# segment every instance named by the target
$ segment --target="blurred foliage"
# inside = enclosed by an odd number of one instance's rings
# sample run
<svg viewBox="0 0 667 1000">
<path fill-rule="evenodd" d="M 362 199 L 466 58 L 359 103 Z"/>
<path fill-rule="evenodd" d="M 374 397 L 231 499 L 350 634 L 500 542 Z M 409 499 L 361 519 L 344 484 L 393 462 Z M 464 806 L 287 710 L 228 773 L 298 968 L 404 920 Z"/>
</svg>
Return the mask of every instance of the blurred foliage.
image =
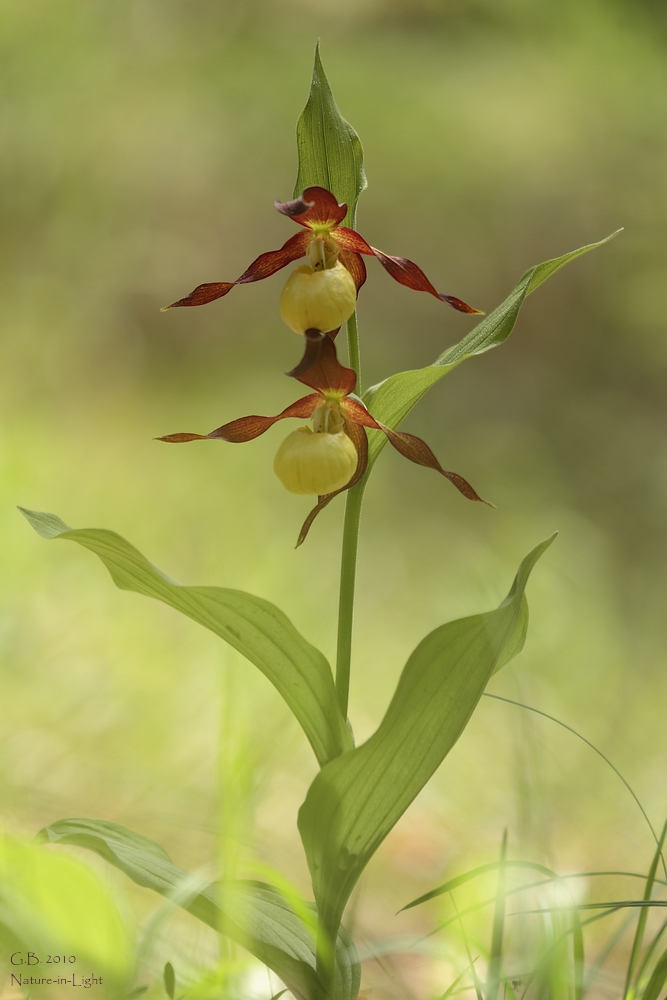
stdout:
<svg viewBox="0 0 667 1000">
<path fill-rule="evenodd" d="M 294 397 L 281 373 L 294 365 L 302 345 L 278 320 L 280 275 L 206 307 L 160 314 L 158 308 L 203 281 L 235 278 L 261 250 L 281 244 L 294 229 L 272 209 L 273 198 L 290 198 L 296 169 L 294 125 L 307 96 L 316 37 L 339 108 L 363 138 L 369 185 L 359 204 L 359 228 L 376 247 L 417 260 L 438 287 L 490 311 L 528 266 L 626 227 L 613 243 L 562 272 L 530 299 L 508 344 L 452 373 L 412 414 L 405 427 L 427 439 L 446 467 L 456 469 L 499 506 L 496 512 L 469 505 L 437 477 L 384 452 L 368 492 L 364 515 L 351 715 L 360 738 L 377 724 L 406 656 L 425 632 L 458 615 L 490 609 L 503 596 L 520 553 L 556 528 L 562 533 L 530 584 L 531 628 L 525 652 L 491 687 L 559 716 L 597 743 L 631 781 L 657 825 L 665 810 L 663 753 L 667 459 L 665 432 L 665 339 L 667 18 L 659 0 L 343 0 L 323 6 L 299 0 L 58 0 L 5 0 L 0 9 L 0 282 L 3 304 L 0 482 L 3 811 L 8 827 L 29 832 L 68 814 L 116 820 L 164 842 L 177 862 L 192 869 L 214 856 L 221 787 L 245 818 L 232 824 L 244 847 L 221 850 L 242 872 L 248 850 L 307 884 L 293 820 L 314 770 L 299 733 L 262 677 L 170 610 L 116 592 L 91 556 L 39 542 L 15 511 L 15 504 L 57 512 L 72 525 L 116 528 L 177 580 L 245 588 L 279 604 L 308 638 L 332 654 L 341 510 L 329 508 L 298 553 L 291 549 L 309 503 L 284 494 L 270 468 L 282 430 L 237 449 L 207 442 L 172 450 L 151 439 L 176 430 L 205 431 L 246 412 L 275 413 Z M 493 856 L 505 825 L 514 851 L 562 869 L 647 866 L 652 842 L 623 787 L 585 747 L 550 724 L 487 700 L 435 780 L 399 825 L 369 870 L 357 913 L 363 933 L 419 933 L 423 916 L 390 914 L 442 875 Z M 432 360 L 475 322 L 397 285 L 372 262 L 360 306 L 365 385 Z M 235 696 L 234 752 L 219 763 L 220 682 Z M 434 965 L 407 964 L 414 995 L 429 992 Z M 172 947 L 193 952 L 191 932 L 174 923 Z M 165 945 L 154 968 L 179 957 Z"/>
</svg>

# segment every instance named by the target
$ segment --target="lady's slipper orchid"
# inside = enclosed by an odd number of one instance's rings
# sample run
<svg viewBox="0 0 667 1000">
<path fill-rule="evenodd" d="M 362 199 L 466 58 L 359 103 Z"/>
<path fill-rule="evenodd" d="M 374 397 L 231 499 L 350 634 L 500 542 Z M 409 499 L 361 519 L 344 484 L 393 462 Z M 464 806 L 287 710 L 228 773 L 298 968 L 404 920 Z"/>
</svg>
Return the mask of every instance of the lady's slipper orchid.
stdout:
<svg viewBox="0 0 667 1000">
<path fill-rule="evenodd" d="M 302 427 L 288 435 L 279 448 L 274 461 L 274 470 L 283 485 L 291 492 L 304 495 L 324 495 L 345 487 L 355 473 L 358 462 L 358 454 L 352 441 L 341 426 L 338 430 L 312 430 L 308 427 Z"/>
<path fill-rule="evenodd" d="M 357 381 L 356 372 L 338 363 L 334 341 L 325 335 L 320 341 L 313 362 L 304 370 L 295 369 L 291 375 L 315 391 L 291 404 L 276 416 L 251 415 L 234 420 L 206 434 L 178 433 L 159 437 L 163 442 L 180 443 L 196 440 L 219 439 L 234 443 L 249 441 L 261 435 L 278 421 L 290 417 L 313 418 L 314 434 L 306 427 L 290 435 L 279 449 L 274 467 L 281 481 L 293 492 L 318 494 L 320 499 L 302 527 L 298 544 L 303 541 L 316 515 L 339 493 L 352 487 L 364 476 L 368 461 L 368 443 L 365 428 L 382 431 L 396 450 L 414 463 L 436 470 L 450 481 L 467 499 L 486 503 L 466 480 L 456 473 L 443 469 L 428 445 L 417 436 L 393 430 L 376 420 L 358 399 L 352 397 Z"/>
<path fill-rule="evenodd" d="M 303 335 L 312 330 L 321 331 L 335 331 L 350 318 L 356 307 L 357 290 L 351 274 L 339 260 L 332 266 L 318 271 L 307 265 L 299 267 L 290 275 L 281 295 L 280 304 L 280 314 L 285 323 L 295 332 Z"/>
<path fill-rule="evenodd" d="M 284 203 L 274 202 L 278 211 L 305 228 L 290 238 L 279 250 L 269 251 L 259 256 L 235 282 L 210 282 L 199 285 L 188 295 L 164 308 L 202 305 L 224 296 L 236 285 L 262 280 L 302 257 L 309 256 L 309 271 L 300 268 L 299 292 L 293 286 L 294 274 L 288 281 L 281 304 L 281 314 L 290 327 L 300 334 L 311 328 L 325 333 L 337 330 L 351 315 L 354 309 L 354 299 L 351 293 L 353 283 L 357 293 L 366 280 L 366 269 L 361 255 L 374 256 L 397 282 L 415 290 L 427 292 L 461 312 L 480 313 L 459 298 L 438 292 L 418 266 L 409 259 L 387 255 L 369 245 L 359 233 L 341 225 L 347 211 L 347 204 L 339 204 L 333 194 L 323 187 L 313 186 L 306 189 L 298 199 Z M 330 302 L 312 316 L 308 312 L 322 296 Z M 341 266 L 349 272 L 352 282 L 333 276 L 337 268 L 339 277 Z M 297 300 L 308 298 L 310 305 L 302 311 Z"/>
</svg>

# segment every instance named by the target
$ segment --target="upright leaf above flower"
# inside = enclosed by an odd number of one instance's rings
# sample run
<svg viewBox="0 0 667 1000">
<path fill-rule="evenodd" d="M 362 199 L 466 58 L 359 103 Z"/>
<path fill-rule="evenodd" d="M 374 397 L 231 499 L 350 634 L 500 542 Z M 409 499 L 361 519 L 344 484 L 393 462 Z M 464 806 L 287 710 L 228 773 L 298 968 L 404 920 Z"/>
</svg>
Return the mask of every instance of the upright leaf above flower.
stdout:
<svg viewBox="0 0 667 1000">
<path fill-rule="evenodd" d="M 294 189 L 295 198 L 305 189 L 312 186 L 321 186 L 332 192 L 339 201 L 348 203 L 348 212 L 344 222 L 351 227 L 355 227 L 357 201 L 360 195 L 367 186 L 362 143 L 358 134 L 349 122 L 342 116 L 332 92 L 321 60 L 318 41 L 316 48 L 309 97 L 297 123 L 296 130 L 298 161 L 298 173 Z"/>
<path fill-rule="evenodd" d="M 436 470 L 445 477 L 468 499 L 488 504 L 461 475 L 444 469 L 427 444 L 415 435 L 395 431 L 376 420 L 360 402 L 352 397 L 357 379 L 356 372 L 339 364 L 333 339 L 325 336 L 318 342 L 310 365 L 303 372 L 300 366 L 289 374 L 316 391 L 299 399 L 274 416 L 253 415 L 236 419 L 204 435 L 188 432 L 165 435 L 158 439 L 170 443 L 182 443 L 198 440 L 216 439 L 236 443 L 249 441 L 263 434 L 276 422 L 289 417 L 313 418 L 313 430 L 303 427 L 292 433 L 281 445 L 274 464 L 276 473 L 285 487 L 293 493 L 318 495 L 319 501 L 303 528 L 298 542 L 303 540 L 314 517 L 334 496 L 356 484 L 367 470 L 368 444 L 365 427 L 382 431 L 396 450 L 412 462 Z"/>
</svg>

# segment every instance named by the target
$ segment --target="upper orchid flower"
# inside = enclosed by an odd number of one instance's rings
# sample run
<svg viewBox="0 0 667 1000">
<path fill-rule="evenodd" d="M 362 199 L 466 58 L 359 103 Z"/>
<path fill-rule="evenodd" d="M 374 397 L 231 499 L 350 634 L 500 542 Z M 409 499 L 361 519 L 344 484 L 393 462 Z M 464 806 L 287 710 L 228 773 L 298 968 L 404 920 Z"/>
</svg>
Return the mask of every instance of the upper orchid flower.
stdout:
<svg viewBox="0 0 667 1000">
<path fill-rule="evenodd" d="M 396 281 L 412 289 L 427 292 L 461 312 L 480 313 L 457 297 L 439 293 L 419 267 L 407 258 L 390 256 L 370 246 L 358 232 L 340 225 L 347 212 L 347 205 L 338 203 L 333 194 L 323 187 L 313 186 L 306 189 L 299 198 L 285 203 L 274 202 L 278 211 L 305 228 L 293 236 L 278 250 L 269 251 L 259 256 L 235 282 L 212 282 L 199 285 L 188 295 L 165 308 L 202 305 L 226 295 L 235 285 L 253 282 L 268 277 L 297 259 L 307 256 L 310 263 L 297 269 L 289 278 L 281 298 L 281 316 L 295 332 L 305 334 L 307 330 L 322 333 L 337 331 L 354 311 L 357 293 L 366 280 L 366 269 L 361 255 L 374 255 Z"/>
<path fill-rule="evenodd" d="M 299 543 L 303 540 L 315 516 L 335 495 L 354 486 L 364 476 L 368 461 L 368 444 L 365 427 L 382 431 L 396 450 L 414 463 L 436 470 L 448 479 L 467 499 L 486 503 L 466 480 L 456 473 L 444 470 L 427 444 L 417 436 L 393 430 L 376 420 L 352 394 L 356 386 L 356 372 L 338 363 L 334 341 L 323 336 L 314 360 L 306 370 L 292 373 L 298 380 L 316 391 L 297 400 L 276 416 L 247 416 L 232 421 L 207 434 L 179 433 L 162 436 L 159 440 L 175 443 L 209 439 L 219 439 L 234 443 L 249 441 L 264 433 L 277 421 L 290 417 L 313 418 L 313 430 L 303 427 L 291 433 L 279 447 L 273 469 L 290 492 L 318 495 L 319 501 L 305 522 L 299 537 Z"/>
</svg>

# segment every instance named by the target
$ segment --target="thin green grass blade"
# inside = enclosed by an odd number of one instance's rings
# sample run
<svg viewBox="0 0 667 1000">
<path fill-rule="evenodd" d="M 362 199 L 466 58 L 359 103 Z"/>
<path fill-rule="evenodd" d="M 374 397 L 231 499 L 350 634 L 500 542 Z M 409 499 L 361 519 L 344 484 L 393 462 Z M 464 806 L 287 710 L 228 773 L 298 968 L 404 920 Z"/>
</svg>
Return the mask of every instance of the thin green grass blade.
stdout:
<svg viewBox="0 0 667 1000">
<path fill-rule="evenodd" d="M 426 893 L 402 907 L 399 913 L 431 900 L 437 897 L 450 892 L 454 889 L 482 875 L 498 869 L 500 862 L 491 862 L 471 870 L 446 882 L 442 885 Z M 537 863 L 514 860 L 504 860 L 504 868 L 510 868 L 529 869 L 547 875 L 549 881 L 559 879 L 558 875 L 550 869 Z"/>
<path fill-rule="evenodd" d="M 504 830 L 498 867 L 498 875 L 489 963 L 487 981 L 487 1000 L 497 1000 L 501 972 L 506 902 L 506 871 L 505 864 L 507 849 L 507 830 Z"/>
<path fill-rule="evenodd" d="M 584 992 L 585 954 L 583 933 L 580 919 L 577 912 L 573 910 L 572 917 L 572 941 L 574 976 L 574 994 L 575 1000 L 583 1000 Z"/>
<path fill-rule="evenodd" d="M 198 919 L 237 942 L 276 973 L 298 1000 L 313 1000 L 322 994 L 322 986 L 317 977 L 315 949 L 311 933 L 294 912 L 282 894 L 269 884 L 249 880 L 220 883 L 206 883 L 174 865 L 166 851 L 157 843 L 116 824 L 107 821 L 75 818 L 59 821 L 43 829 L 36 838 L 41 842 L 76 845 L 93 851 L 124 873 L 137 884 L 151 889 L 170 899 Z M 360 966 L 356 945 L 342 927 L 336 945 L 334 1000 L 357 1000 L 360 978 Z"/>
<path fill-rule="evenodd" d="M 407 661 L 395 693 L 377 732 L 362 746 L 347 753 L 324 767 L 312 784 L 299 814 L 299 829 L 307 857 L 324 932 L 333 940 L 345 905 L 363 869 L 391 829 L 434 773 L 462 732 L 520 620 L 523 595 L 532 568 L 555 536 L 538 545 L 522 562 L 507 599 L 494 611 L 451 622 L 435 630 L 418 645 Z"/>
<path fill-rule="evenodd" d="M 667 900 L 633 900 L 628 900 L 600 901 L 600 902 L 576 904 L 575 908 L 580 911 L 600 909 L 613 909 L 617 910 L 627 908 L 631 908 L 640 910 L 656 908 L 658 909 L 667 907 Z M 544 907 L 521 911 L 517 911 L 517 913 L 545 913 L 569 911 L 573 907 L 554 906 L 550 907 Z"/>
<path fill-rule="evenodd" d="M 628 965 L 623 997 L 627 997 L 631 990 L 634 973 L 640 957 L 649 910 L 645 908 L 640 914 Z M 649 901 L 652 896 L 657 870 L 662 854 L 662 850 L 667 832 L 667 820 L 666 818 L 652 861 L 646 881 L 643 900 Z"/>
<path fill-rule="evenodd" d="M 583 989 L 583 995 L 586 996 L 595 981 L 608 957 L 612 954 L 617 945 L 637 918 L 635 913 L 627 918 L 623 924 L 608 940 L 587 971 L 584 978 Z M 581 928 L 586 927 L 610 914 L 602 913 L 581 922 Z M 612 912 L 618 912 L 614 910 Z"/>
<path fill-rule="evenodd" d="M 662 924 L 654 936 L 643 958 L 640 966 L 637 972 L 637 983 L 639 983 L 644 979 L 648 966 L 659 943 L 667 928 L 667 918 Z"/>
<path fill-rule="evenodd" d="M 562 877 L 553 872 L 546 879 L 528 883 L 506 890 L 506 898 L 555 883 L 566 884 L 571 878 L 617 875 L 628 875 L 644 880 L 646 876 L 635 873 L 610 871 L 604 872 L 573 873 Z M 457 878 L 421 898 L 410 905 L 414 905 L 443 894 L 442 889 L 446 892 L 470 880 L 469 875 L 483 874 L 498 867 L 498 861 L 473 872 Z M 465 909 L 461 915 L 466 916 L 493 904 L 496 897 L 492 896 L 478 902 Z M 456 922 L 456 917 L 439 922 L 436 928 L 417 940 L 415 945 L 424 941 Z M 549 872 L 550 870 L 534 863 L 507 860 L 505 864 L 506 869 L 526 867 Z M 598 914 L 582 922 L 574 912 L 580 926 L 597 921 L 610 913 L 618 911 L 619 907 L 612 904 L 606 913 Z M 526 911 L 514 911 L 509 916 L 520 915 Z M 630 920 L 637 920 L 636 915 Z M 402 909 L 411 908 L 407 906 Z"/>
<path fill-rule="evenodd" d="M 484 696 L 516 706 L 539 715 L 557 724 L 577 737 L 598 754 L 602 759 L 614 772 L 624 785 L 634 800 L 651 832 L 653 838 L 659 850 L 659 857 L 662 862 L 664 872 L 667 877 L 667 867 L 662 853 L 661 842 L 640 800 L 626 779 L 610 760 L 591 742 L 573 728 L 545 712 L 514 700 L 485 692 Z"/>
<path fill-rule="evenodd" d="M 475 963 L 476 960 L 472 958 L 472 954 L 466 930 L 453 895 L 452 893 L 451 900 L 460 928 L 469 964 L 468 968 L 470 969 L 477 1000 L 483 1000 L 482 985 L 476 970 Z"/>
<path fill-rule="evenodd" d="M 658 1000 L 660 994 L 667 980 L 667 950 L 662 954 L 655 967 L 647 985 L 642 995 L 642 1000 Z"/>
<path fill-rule="evenodd" d="M 69 539 L 94 552 L 104 563 L 118 588 L 135 592 L 161 601 L 207 628 L 240 652 L 263 673 L 283 697 L 303 729 L 321 766 L 352 747 L 352 738 L 338 706 L 331 667 L 323 654 L 303 638 L 284 614 L 269 602 L 241 591 L 215 587 L 184 586 L 174 582 L 149 562 L 137 549 L 115 532 L 102 529 L 70 529 L 58 516 L 19 508 L 36 532 L 46 539 Z"/>
<path fill-rule="evenodd" d="M 457 987 L 469 970 L 471 968 L 469 967 L 465 969 L 458 975 L 447 990 L 441 995 L 436 1000 L 446 1000 L 455 993 Z"/>
<path fill-rule="evenodd" d="M 336 104 L 321 61 L 318 42 L 315 52 L 315 58 L 309 98 L 297 124 L 298 172 L 294 193 L 296 198 L 308 186 L 321 186 L 332 192 L 340 204 L 346 203 L 349 208 L 342 224 L 354 228 L 358 198 L 367 185 L 363 160 L 363 151 L 360 139 L 356 132 L 342 116 Z"/>
<path fill-rule="evenodd" d="M 527 271 L 505 301 L 486 317 L 456 345 L 447 350 L 431 365 L 421 369 L 397 373 L 364 393 L 363 401 L 376 419 L 395 430 L 424 394 L 443 377 L 468 358 L 478 355 L 498 346 L 508 338 L 512 331 L 525 298 L 557 271 L 578 257 L 606 243 L 618 234 L 613 232 L 609 237 L 535 266 Z M 384 434 L 376 431 L 369 434 L 369 469 L 387 442 Z"/>
</svg>

